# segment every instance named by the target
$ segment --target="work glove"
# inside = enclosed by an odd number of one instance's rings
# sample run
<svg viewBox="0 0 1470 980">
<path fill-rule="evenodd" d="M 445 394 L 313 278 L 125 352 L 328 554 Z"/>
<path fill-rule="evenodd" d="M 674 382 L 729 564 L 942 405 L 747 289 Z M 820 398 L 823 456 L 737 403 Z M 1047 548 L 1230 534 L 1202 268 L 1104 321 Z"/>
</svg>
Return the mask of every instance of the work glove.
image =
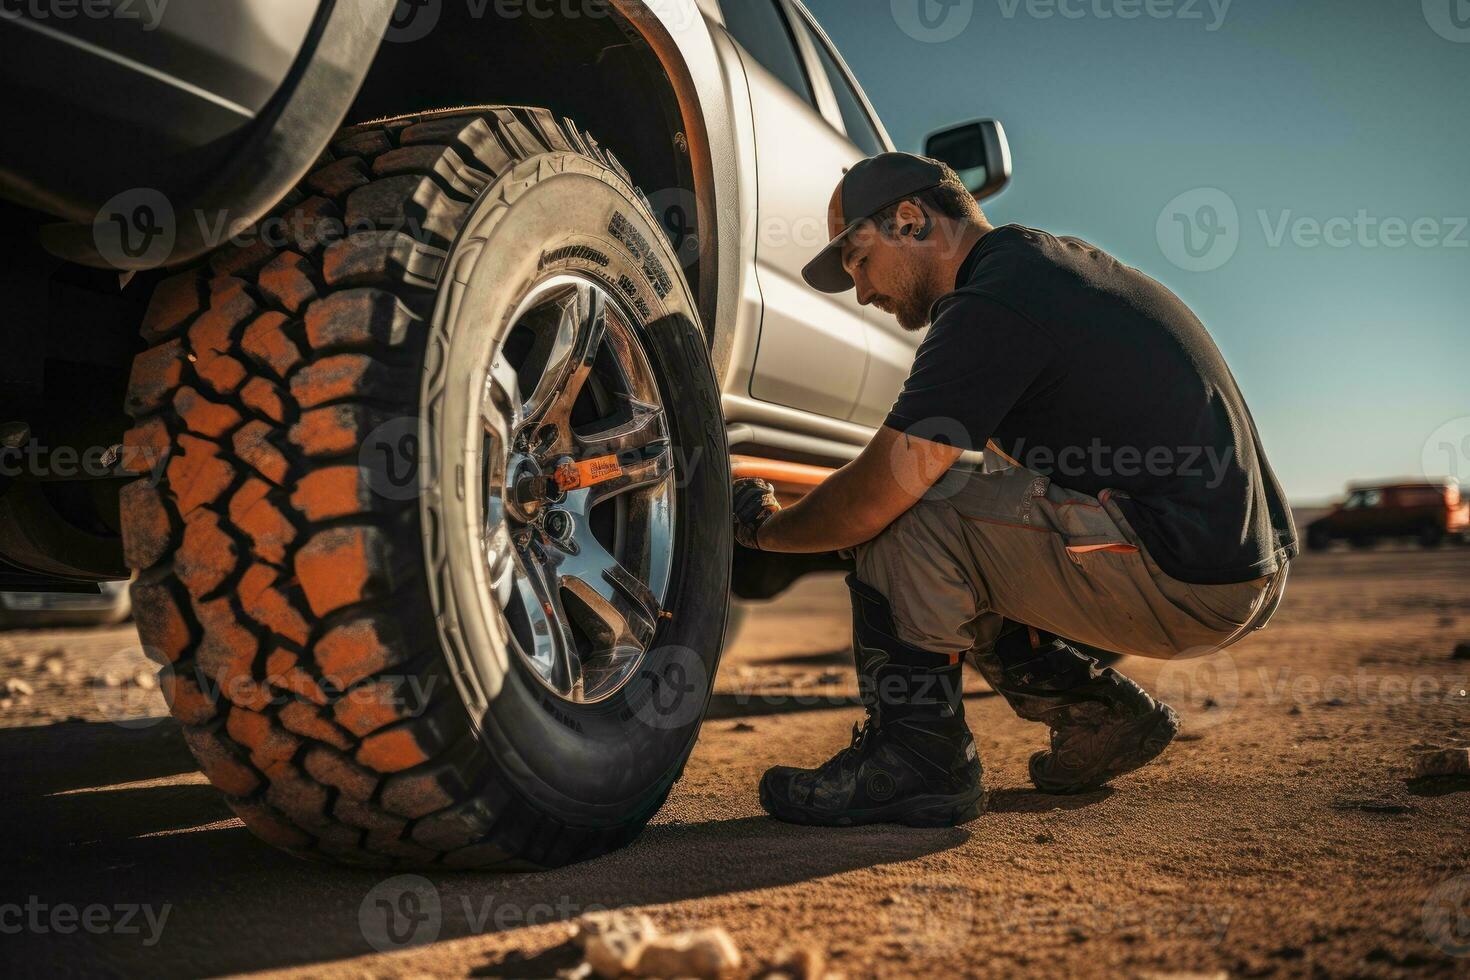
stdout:
<svg viewBox="0 0 1470 980">
<path fill-rule="evenodd" d="M 761 526 L 773 515 L 781 510 L 774 486 L 765 480 L 757 479 L 742 479 L 735 482 L 733 490 L 733 516 L 735 537 L 740 546 L 759 551 L 758 533 Z"/>
</svg>

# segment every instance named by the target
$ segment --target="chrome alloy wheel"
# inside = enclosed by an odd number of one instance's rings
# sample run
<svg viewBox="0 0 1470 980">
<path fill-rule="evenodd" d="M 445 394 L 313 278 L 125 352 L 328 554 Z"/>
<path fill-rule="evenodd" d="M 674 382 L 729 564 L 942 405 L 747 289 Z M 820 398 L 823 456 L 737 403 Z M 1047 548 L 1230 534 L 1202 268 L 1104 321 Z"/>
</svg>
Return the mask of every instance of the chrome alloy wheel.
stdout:
<svg viewBox="0 0 1470 980">
<path fill-rule="evenodd" d="M 554 693 L 571 702 L 593 703 L 610 697 L 634 674 L 656 631 L 671 573 L 675 518 L 674 465 L 667 420 L 655 375 L 631 324 L 635 322 L 613 294 L 590 278 L 562 273 L 535 285 L 513 314 L 504 340 L 491 352 L 481 410 L 484 427 L 484 550 L 490 587 L 509 624 L 512 644 L 537 677 Z"/>
</svg>

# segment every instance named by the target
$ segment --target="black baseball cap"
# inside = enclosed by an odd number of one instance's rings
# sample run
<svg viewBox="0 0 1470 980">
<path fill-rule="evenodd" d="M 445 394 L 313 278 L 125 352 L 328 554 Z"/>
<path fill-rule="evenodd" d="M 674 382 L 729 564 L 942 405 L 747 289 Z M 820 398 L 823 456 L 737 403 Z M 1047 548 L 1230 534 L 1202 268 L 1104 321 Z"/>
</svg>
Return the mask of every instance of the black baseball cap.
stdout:
<svg viewBox="0 0 1470 980">
<path fill-rule="evenodd" d="M 834 193 L 828 215 L 830 242 L 817 257 L 804 268 L 803 277 L 812 288 L 825 293 L 841 293 L 854 288 L 854 282 L 842 265 L 842 243 L 859 225 L 887 207 L 940 185 L 945 178 L 943 165 L 938 161 L 908 153 L 890 152 L 866 159 L 850 168 Z"/>
</svg>

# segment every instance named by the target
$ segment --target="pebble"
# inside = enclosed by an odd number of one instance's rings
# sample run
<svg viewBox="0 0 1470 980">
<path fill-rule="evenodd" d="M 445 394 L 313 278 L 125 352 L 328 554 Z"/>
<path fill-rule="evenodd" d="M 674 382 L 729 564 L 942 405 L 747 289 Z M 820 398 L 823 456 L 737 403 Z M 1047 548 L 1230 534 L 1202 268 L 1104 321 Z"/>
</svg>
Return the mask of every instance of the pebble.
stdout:
<svg viewBox="0 0 1470 980">
<path fill-rule="evenodd" d="M 1470 748 L 1451 748 L 1421 753 L 1415 758 L 1415 775 L 1419 778 L 1453 776 L 1470 776 Z"/>
<path fill-rule="evenodd" d="M 603 978 L 632 977 L 685 977 L 716 980 L 733 976 L 741 967 L 740 953 L 725 930 L 717 927 L 682 933 L 662 934 L 647 915 L 622 912 L 590 914 L 579 921 L 576 938 L 582 946 L 588 963 Z"/>
<path fill-rule="evenodd" d="M 44 659 L 43 666 L 47 673 L 55 676 L 59 676 L 65 672 L 66 666 L 64 659 L 59 655 L 54 654 Z"/>
<path fill-rule="evenodd" d="M 133 676 L 132 681 L 134 685 L 144 690 L 154 690 L 157 686 L 157 679 L 155 674 L 151 670 L 145 669 L 139 669 Z"/>
<path fill-rule="evenodd" d="M 9 695 L 23 697 L 28 697 L 33 695 L 34 691 L 31 685 L 27 682 L 19 678 L 10 678 L 5 683 L 5 692 Z"/>
<path fill-rule="evenodd" d="M 821 950 L 810 948 L 788 949 L 779 952 L 771 966 L 756 974 L 757 980 L 822 980 L 827 976 L 825 955 Z"/>
</svg>

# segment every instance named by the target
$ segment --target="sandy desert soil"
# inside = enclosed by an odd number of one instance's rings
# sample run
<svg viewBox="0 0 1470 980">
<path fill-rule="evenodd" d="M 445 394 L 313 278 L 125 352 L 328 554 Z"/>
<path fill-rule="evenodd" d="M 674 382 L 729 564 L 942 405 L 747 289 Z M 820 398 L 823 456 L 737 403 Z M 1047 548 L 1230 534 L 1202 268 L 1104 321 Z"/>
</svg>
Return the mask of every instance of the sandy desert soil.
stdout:
<svg viewBox="0 0 1470 980">
<path fill-rule="evenodd" d="M 261 970 L 340 975 L 550 976 L 577 963 L 569 922 L 595 908 L 641 909 L 666 928 L 725 926 L 750 962 L 768 961 L 783 947 L 813 947 L 843 976 L 1269 975 L 1470 976 L 1470 782 L 1412 780 L 1413 753 L 1432 747 L 1470 744 L 1470 660 L 1451 659 L 1456 644 L 1470 641 L 1470 548 L 1311 555 L 1297 563 L 1284 609 L 1269 630 L 1210 660 L 1174 665 L 1126 661 L 1122 667 L 1181 708 L 1186 732 L 1158 763 L 1099 792 L 1068 798 L 1037 794 L 1026 781 L 1025 761 L 1045 737 L 974 679 L 966 703 L 992 791 L 991 811 L 972 824 L 948 830 L 796 828 L 766 819 L 755 797 L 758 775 L 772 763 L 815 764 L 839 747 L 858 718 L 840 579 L 811 579 L 777 603 L 757 609 L 724 661 L 710 717 L 682 784 L 636 845 L 593 862 L 541 875 L 430 874 L 426 882 L 300 863 L 253 841 L 203 780 L 144 678 L 131 629 L 0 633 L 0 679 L 22 681 L 0 704 L 0 758 L 5 804 L 0 822 L 0 954 L 6 974 L 210 975 Z M 400 899 L 407 884 L 433 909 L 401 951 L 363 915 L 379 898 Z"/>
</svg>

